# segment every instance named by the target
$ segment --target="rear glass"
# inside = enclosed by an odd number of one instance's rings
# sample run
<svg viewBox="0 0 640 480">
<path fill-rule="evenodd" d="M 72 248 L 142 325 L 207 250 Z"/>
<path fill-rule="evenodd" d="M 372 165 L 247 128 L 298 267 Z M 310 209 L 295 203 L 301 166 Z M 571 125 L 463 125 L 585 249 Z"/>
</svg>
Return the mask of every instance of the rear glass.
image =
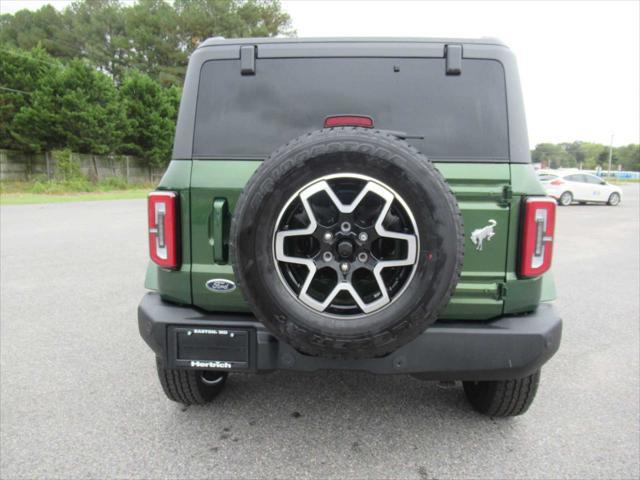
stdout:
<svg viewBox="0 0 640 480">
<path fill-rule="evenodd" d="M 557 175 L 549 174 L 539 174 L 539 177 L 540 181 L 549 181 L 554 179 L 557 178 Z"/>
<path fill-rule="evenodd" d="M 421 151 L 433 160 L 507 161 L 508 157 L 507 112 L 504 73 L 501 63 L 491 60 L 464 60 L 461 76 L 446 76 L 444 59 L 391 58 L 290 58 L 286 59 L 257 59 L 256 76 L 241 76 L 239 60 L 219 60 L 206 62 L 202 67 L 199 86 L 193 148 L 194 156 L 202 158 L 264 158 L 279 146 L 304 133 L 322 128 L 325 116 L 341 114 L 359 114 L 372 116 L 376 128 L 400 131 L 425 138 L 409 140 Z"/>
</svg>

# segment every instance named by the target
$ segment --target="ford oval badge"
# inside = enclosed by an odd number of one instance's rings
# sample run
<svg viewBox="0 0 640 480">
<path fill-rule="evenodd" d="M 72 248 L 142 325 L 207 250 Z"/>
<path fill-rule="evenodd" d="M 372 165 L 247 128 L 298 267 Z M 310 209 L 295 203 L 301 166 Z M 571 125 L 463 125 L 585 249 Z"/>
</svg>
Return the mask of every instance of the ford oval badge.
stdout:
<svg viewBox="0 0 640 480">
<path fill-rule="evenodd" d="M 218 293 L 228 293 L 233 291 L 237 288 L 234 282 L 226 279 L 211 279 L 206 281 L 205 285 L 208 290 Z"/>
</svg>

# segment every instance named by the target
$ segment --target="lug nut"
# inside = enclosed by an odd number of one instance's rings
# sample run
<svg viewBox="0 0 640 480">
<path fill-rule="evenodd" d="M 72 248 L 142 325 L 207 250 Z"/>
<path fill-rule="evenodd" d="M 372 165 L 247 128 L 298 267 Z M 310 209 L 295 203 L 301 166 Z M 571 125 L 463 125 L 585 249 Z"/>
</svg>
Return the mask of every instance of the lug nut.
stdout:
<svg viewBox="0 0 640 480">
<path fill-rule="evenodd" d="M 341 230 L 346 233 L 350 231 L 351 230 L 351 226 L 349 222 L 343 222 L 341 225 Z"/>
<path fill-rule="evenodd" d="M 333 260 L 333 256 L 331 252 L 327 251 L 323 253 L 323 259 L 325 262 L 329 262 Z"/>
<path fill-rule="evenodd" d="M 327 242 L 331 242 L 333 238 L 333 236 L 331 232 L 326 232 L 323 237 L 324 241 Z"/>
<path fill-rule="evenodd" d="M 368 255 L 364 252 L 360 252 L 358 255 L 358 260 L 362 263 L 366 263 L 368 259 Z"/>
<path fill-rule="evenodd" d="M 344 273 L 348 272 L 349 268 L 349 264 L 346 262 L 344 262 L 340 264 L 340 270 Z"/>
<path fill-rule="evenodd" d="M 368 240 L 368 236 L 366 232 L 361 232 L 358 237 L 361 242 L 366 242 Z"/>
</svg>

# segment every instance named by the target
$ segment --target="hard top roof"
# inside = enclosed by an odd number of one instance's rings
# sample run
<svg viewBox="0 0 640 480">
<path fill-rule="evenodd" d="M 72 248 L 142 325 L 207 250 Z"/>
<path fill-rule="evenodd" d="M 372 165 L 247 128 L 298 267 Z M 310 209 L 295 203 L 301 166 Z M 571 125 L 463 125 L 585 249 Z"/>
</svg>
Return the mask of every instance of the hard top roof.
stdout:
<svg viewBox="0 0 640 480">
<path fill-rule="evenodd" d="M 317 37 L 301 38 L 295 37 L 277 38 L 271 37 L 249 38 L 236 38 L 226 39 L 222 37 L 212 37 L 202 42 L 197 48 L 225 45 L 264 44 L 309 43 L 429 43 L 446 44 L 450 43 L 465 44 L 494 45 L 507 47 L 500 39 L 490 37 L 474 38 L 437 38 L 405 37 Z"/>
</svg>

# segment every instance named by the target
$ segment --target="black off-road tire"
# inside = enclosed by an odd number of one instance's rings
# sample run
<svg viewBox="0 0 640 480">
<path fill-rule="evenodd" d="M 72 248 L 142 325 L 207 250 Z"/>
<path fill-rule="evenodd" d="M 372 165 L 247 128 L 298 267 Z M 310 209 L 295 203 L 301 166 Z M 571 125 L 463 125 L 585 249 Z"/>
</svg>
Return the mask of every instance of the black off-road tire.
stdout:
<svg viewBox="0 0 640 480">
<path fill-rule="evenodd" d="M 521 415 L 527 411 L 534 399 L 538 388 L 540 377 L 540 369 L 533 374 L 520 379 L 501 381 L 484 381 L 476 382 L 466 381 L 462 383 L 467 398 L 476 411 L 491 417 L 505 417 Z"/>
<path fill-rule="evenodd" d="M 427 158 L 405 141 L 383 131 L 349 127 L 320 130 L 301 136 L 277 150 L 261 164 L 247 184 L 235 207 L 230 234 L 230 251 L 236 282 L 253 311 L 266 327 L 281 339 L 303 353 L 331 358 L 353 359 L 378 357 L 394 351 L 415 338 L 436 320 L 438 314 L 448 302 L 459 279 L 464 253 L 464 236 L 461 214 L 452 191 L 440 173 Z M 278 266 L 273 257 L 273 237 L 279 213 L 289 199 L 306 185 L 321 177 L 340 173 L 364 175 L 382 182 L 401 195 L 414 213 L 420 239 L 415 272 L 406 289 L 388 306 L 355 319 L 337 320 L 312 310 L 295 298 L 280 279 L 277 272 Z"/>
<path fill-rule="evenodd" d="M 158 376 L 164 392 L 170 400 L 187 405 L 203 405 L 208 403 L 214 399 L 223 389 L 226 382 L 227 372 L 197 371 L 193 370 L 171 369 L 164 367 L 161 360 L 157 358 L 156 361 Z"/>
</svg>

